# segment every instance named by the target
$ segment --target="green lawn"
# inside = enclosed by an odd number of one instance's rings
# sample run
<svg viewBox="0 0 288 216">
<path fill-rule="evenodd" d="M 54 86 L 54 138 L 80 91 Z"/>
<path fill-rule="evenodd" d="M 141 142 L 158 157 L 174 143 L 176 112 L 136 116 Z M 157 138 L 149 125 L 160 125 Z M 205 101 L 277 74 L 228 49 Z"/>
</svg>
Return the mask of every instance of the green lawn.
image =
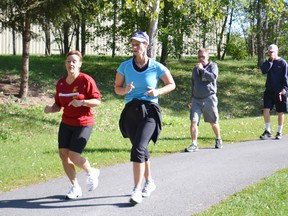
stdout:
<svg viewBox="0 0 288 216">
<path fill-rule="evenodd" d="M 44 181 L 64 175 L 62 167 L 57 151 L 57 132 L 61 114 L 43 114 L 44 104 L 35 105 L 28 107 L 24 105 L 29 103 L 30 97 L 21 103 L 14 103 L 12 99 L 10 103 L 0 103 L 0 191 L 7 191 L 20 187 Z M 257 68 L 255 58 L 241 61 L 226 60 L 217 62 L 219 66 L 220 72 L 218 83 L 218 90 L 221 133 L 225 145 L 236 142 L 258 139 L 264 128 L 261 108 L 262 104 L 262 93 L 264 89 L 265 78 Z M 129 161 L 130 144 L 129 140 L 122 137 L 118 127 L 119 116 L 124 104 L 124 98 L 116 95 L 113 89 L 115 73 L 119 63 L 129 57 L 119 57 L 113 58 L 102 56 L 85 56 L 82 71 L 87 73 L 94 77 L 103 96 L 102 106 L 94 109 L 96 123 L 89 143 L 83 155 L 88 158 L 92 166 L 103 167 Z M 186 58 L 179 60 L 169 60 L 167 66 L 171 71 L 177 85 L 177 89 L 168 95 L 161 96 L 159 101 L 163 112 L 163 130 L 156 145 L 149 145 L 152 156 L 160 156 L 170 153 L 183 151 L 190 143 L 189 127 L 190 123 L 187 105 L 190 97 L 190 89 L 191 71 L 196 62 L 196 58 Z M 283 208 L 283 212 L 288 211 L 286 186 L 287 178 L 287 169 L 271 177 L 261 183 L 233 196 L 222 204 L 211 209 L 206 215 L 232 215 L 228 212 L 241 212 L 237 215 L 263 215 L 257 213 L 253 205 L 247 210 L 249 204 L 259 201 L 259 210 L 264 206 L 270 209 Z M 64 58 L 59 56 L 45 57 L 32 56 L 30 60 L 30 88 L 36 88 L 47 94 L 53 94 L 57 80 L 65 74 Z M 21 68 L 21 56 L 0 56 L 0 77 L 11 77 L 19 80 Z M 209 124 L 200 123 L 199 143 L 200 147 L 214 146 L 214 136 Z M 277 128 L 277 117 L 272 115 L 272 130 L 276 132 Z M 270 191 L 272 201 L 267 204 L 267 200 L 260 198 L 265 195 Z M 287 127 L 284 127 L 284 134 L 288 133 Z"/>
</svg>

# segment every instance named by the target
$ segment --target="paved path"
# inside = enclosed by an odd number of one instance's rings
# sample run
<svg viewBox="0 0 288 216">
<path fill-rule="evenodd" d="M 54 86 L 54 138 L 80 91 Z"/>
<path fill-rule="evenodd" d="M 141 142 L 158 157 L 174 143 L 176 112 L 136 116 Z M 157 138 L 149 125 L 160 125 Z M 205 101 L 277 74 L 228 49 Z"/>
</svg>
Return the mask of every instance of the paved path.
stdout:
<svg viewBox="0 0 288 216">
<path fill-rule="evenodd" d="M 82 172 L 79 177 L 83 192 L 83 198 L 73 201 L 67 201 L 63 199 L 63 194 L 67 193 L 69 184 L 66 177 L 57 179 L 40 184 L 15 190 L 7 193 L 0 193 L 0 216 L 7 216 L 56 216 L 60 215 L 79 216 L 143 216 L 184 216 L 203 211 L 234 193 L 241 190 L 251 183 L 257 182 L 281 169 L 288 167 L 288 139 L 286 135 L 282 140 L 252 141 L 227 145 L 221 150 L 207 148 L 195 153 L 177 153 L 162 157 L 152 159 L 153 174 L 157 188 L 150 198 L 144 199 L 142 204 L 134 206 L 128 203 L 130 193 L 132 189 L 132 167 L 130 163 L 104 168 L 101 171 L 99 188 L 92 192 L 85 192 L 85 176 Z"/>
</svg>

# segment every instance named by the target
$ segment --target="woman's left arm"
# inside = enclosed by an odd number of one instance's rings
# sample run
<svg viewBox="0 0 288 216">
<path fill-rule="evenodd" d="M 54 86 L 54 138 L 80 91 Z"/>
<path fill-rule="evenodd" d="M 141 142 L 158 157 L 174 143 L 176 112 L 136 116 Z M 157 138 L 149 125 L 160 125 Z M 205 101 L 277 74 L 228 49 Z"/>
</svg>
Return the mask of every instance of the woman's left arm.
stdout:
<svg viewBox="0 0 288 216">
<path fill-rule="evenodd" d="M 74 99 L 67 105 L 70 106 L 79 107 L 84 106 L 93 108 L 92 107 L 100 106 L 101 105 L 101 101 L 95 98 L 91 98 L 93 99 L 84 99 L 80 100 L 78 99 Z"/>
<path fill-rule="evenodd" d="M 172 91 L 176 88 L 176 85 L 172 76 L 169 70 L 167 70 L 164 75 L 160 78 L 164 83 L 164 86 L 160 88 L 154 89 L 152 87 L 148 87 L 149 90 L 146 93 L 151 97 L 156 97 L 160 95 L 166 94 Z"/>
<path fill-rule="evenodd" d="M 94 107 L 99 106 L 101 105 L 101 101 L 97 99 L 93 98 L 94 99 L 88 99 L 82 100 L 82 106 L 90 107 Z"/>
<path fill-rule="evenodd" d="M 160 88 L 156 89 L 159 91 L 159 95 L 166 94 L 172 91 L 176 88 L 176 85 L 174 80 L 172 76 L 170 71 L 169 70 L 165 72 L 165 73 L 161 78 L 161 79 L 164 83 L 164 86 Z"/>
</svg>

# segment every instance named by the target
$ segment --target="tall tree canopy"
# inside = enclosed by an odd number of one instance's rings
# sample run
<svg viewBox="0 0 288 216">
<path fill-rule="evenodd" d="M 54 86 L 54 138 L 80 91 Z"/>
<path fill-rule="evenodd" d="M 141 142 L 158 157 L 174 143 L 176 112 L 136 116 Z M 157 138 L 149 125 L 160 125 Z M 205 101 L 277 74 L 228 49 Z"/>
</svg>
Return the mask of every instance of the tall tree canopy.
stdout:
<svg viewBox="0 0 288 216">
<path fill-rule="evenodd" d="M 136 30 L 148 31 L 151 40 L 150 49 L 152 58 L 155 58 L 161 49 L 161 62 L 165 65 L 168 57 L 179 58 L 186 54 L 195 54 L 199 47 L 218 47 L 214 51 L 218 58 L 223 60 L 226 54 L 231 54 L 231 48 L 238 41 L 242 41 L 251 55 L 257 54 L 259 66 L 263 61 L 266 47 L 271 43 L 279 44 L 282 50 L 288 50 L 286 43 L 288 35 L 287 11 L 287 0 L 221 0 L 217 1 L 197 0 L 192 1 L 178 0 L 148 0 L 142 1 L 124 0 L 0 0 L 0 20 L 2 29 L 9 28 L 14 38 L 17 33 L 22 35 L 23 45 L 23 60 L 21 74 L 21 85 L 19 94 L 21 98 L 26 97 L 28 92 L 30 40 L 39 36 L 31 30 L 31 25 L 41 26 L 45 35 L 45 54 L 50 55 L 51 33 L 58 46 L 61 54 L 65 54 L 69 49 L 78 49 L 85 55 L 86 44 L 96 37 L 106 37 L 108 42 L 105 53 L 111 52 L 113 58 L 120 49 L 129 51 L 128 42 L 132 32 Z M 235 34 L 235 24 L 238 20 L 239 31 Z M 127 44 L 127 46 L 119 45 L 119 42 Z M 242 45 L 237 48 L 244 50 Z M 229 40 L 232 33 L 233 40 Z M 97 50 L 97 44 L 93 48 Z"/>
</svg>

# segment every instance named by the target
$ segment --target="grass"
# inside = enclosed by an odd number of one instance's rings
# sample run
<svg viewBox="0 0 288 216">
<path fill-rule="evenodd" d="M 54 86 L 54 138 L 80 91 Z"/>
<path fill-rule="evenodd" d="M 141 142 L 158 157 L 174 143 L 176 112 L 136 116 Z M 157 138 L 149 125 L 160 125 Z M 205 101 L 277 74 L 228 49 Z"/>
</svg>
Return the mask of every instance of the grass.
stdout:
<svg viewBox="0 0 288 216">
<path fill-rule="evenodd" d="M 288 170 L 285 169 L 267 178 L 261 182 L 250 186 L 242 191 L 235 194 L 230 197 L 226 200 L 222 201 L 219 205 L 215 206 L 204 212 L 194 215 L 201 216 L 208 216 L 212 215 L 215 216 L 226 215 L 241 216 L 245 215 L 246 216 L 263 215 L 268 216 L 283 215 L 283 216 L 288 214 L 288 190 L 287 186 L 288 176 Z"/>
<path fill-rule="evenodd" d="M 61 113 L 53 114 L 43 114 L 44 103 L 24 108 L 20 103 L 12 103 L 0 104 L 0 143 L 1 147 L 0 156 L 1 160 L 0 167 L 0 191 L 7 191 L 20 187 L 41 182 L 65 175 L 57 152 L 57 135 L 58 127 L 61 117 Z M 258 139 L 263 130 L 263 120 L 261 110 L 265 79 L 257 68 L 255 59 L 249 59 L 244 61 L 237 61 L 229 60 L 222 62 L 218 62 L 220 73 L 218 81 L 218 91 L 221 133 L 225 144 Z M 83 156 L 87 158 L 93 166 L 102 167 L 109 166 L 129 161 L 130 149 L 131 144 L 128 139 L 122 138 L 118 125 L 119 116 L 124 104 L 124 98 L 116 95 L 113 90 L 115 72 L 119 64 L 129 57 L 117 57 L 113 59 L 103 56 L 85 56 L 82 70 L 94 78 L 103 96 L 102 101 L 102 106 L 94 109 L 96 121 L 90 140 Z M 159 102 L 163 112 L 163 130 L 156 145 L 150 144 L 149 148 L 153 157 L 161 156 L 169 153 L 180 152 L 190 143 L 189 127 L 190 123 L 187 105 L 190 97 L 190 87 L 191 71 L 197 60 L 189 57 L 178 60 L 169 60 L 167 65 L 172 73 L 177 85 L 176 90 L 171 93 L 160 98 Z M 285 191 L 283 184 L 288 181 L 285 176 L 287 170 L 276 174 L 262 183 L 233 196 L 222 204 L 211 209 L 206 215 L 229 215 L 223 210 L 242 212 L 238 215 L 254 215 L 253 205 L 248 214 L 243 211 L 247 208 L 243 203 L 248 205 L 246 199 L 257 199 L 261 206 L 266 206 L 266 200 L 262 201 L 259 197 L 266 195 L 266 190 L 281 192 Z M 59 56 L 43 57 L 32 56 L 30 60 L 30 88 L 36 88 L 48 94 L 53 94 L 56 82 L 61 76 L 65 75 L 64 58 Z M 21 56 L 0 56 L 0 77 L 8 76 L 18 80 L 21 69 Z M 201 122 L 199 130 L 199 147 L 214 146 L 214 136 L 209 124 L 205 124 Z M 277 130 L 277 118 L 273 114 L 271 121 L 273 131 Z M 277 208 L 280 204 L 274 205 L 271 201 L 270 209 Z M 255 187 L 265 188 L 263 190 L 255 189 L 259 195 L 252 190 Z M 283 133 L 287 134 L 288 130 L 285 126 Z M 278 199 L 287 202 L 284 197 Z M 244 208 L 240 211 L 237 206 Z M 283 204 L 287 212 L 288 207 Z M 29 98 L 25 101 L 29 103 Z"/>
</svg>

